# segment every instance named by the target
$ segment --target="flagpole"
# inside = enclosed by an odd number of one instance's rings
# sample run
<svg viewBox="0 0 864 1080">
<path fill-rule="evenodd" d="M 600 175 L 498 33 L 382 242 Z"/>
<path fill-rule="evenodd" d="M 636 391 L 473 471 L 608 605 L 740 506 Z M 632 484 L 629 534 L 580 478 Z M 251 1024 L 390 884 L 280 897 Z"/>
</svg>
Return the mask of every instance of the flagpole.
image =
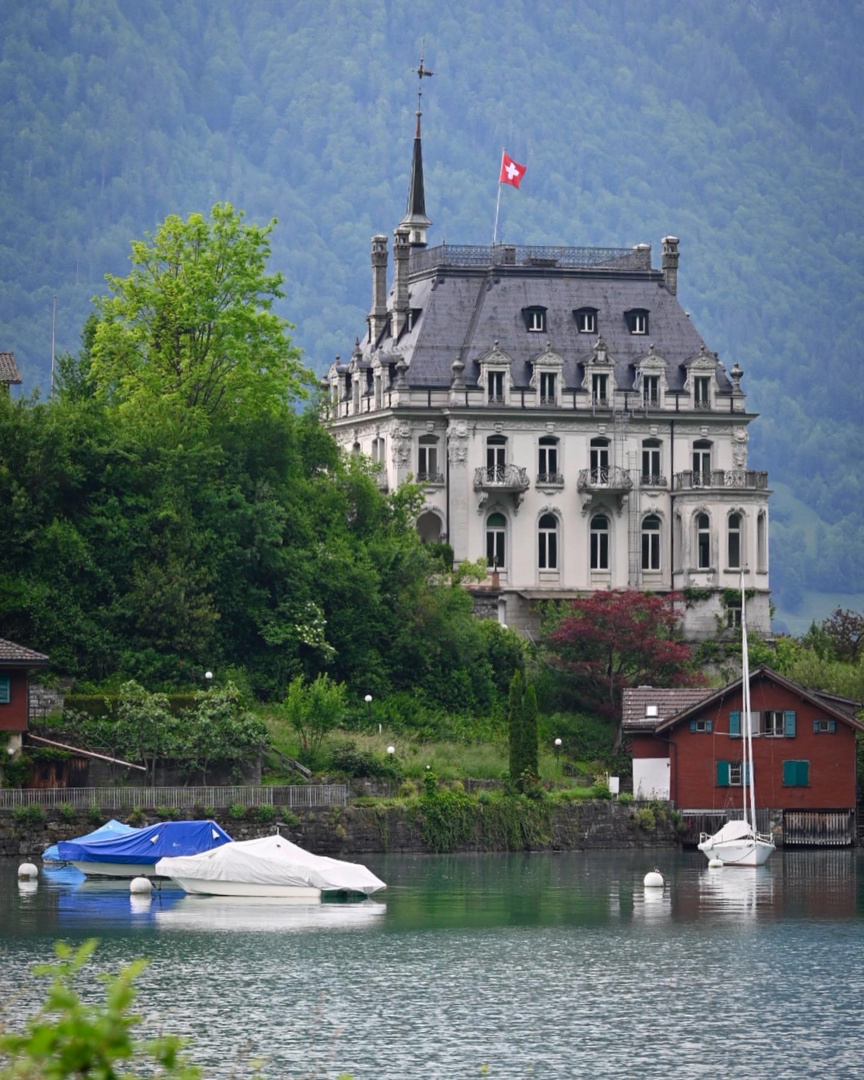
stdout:
<svg viewBox="0 0 864 1080">
<path fill-rule="evenodd" d="M 505 149 L 502 147 L 502 153 L 501 166 L 499 166 L 499 175 L 496 205 L 495 222 L 493 232 L 493 248 L 497 243 L 497 232 L 499 216 L 500 204 L 501 182 L 500 178 L 503 165 Z"/>
</svg>

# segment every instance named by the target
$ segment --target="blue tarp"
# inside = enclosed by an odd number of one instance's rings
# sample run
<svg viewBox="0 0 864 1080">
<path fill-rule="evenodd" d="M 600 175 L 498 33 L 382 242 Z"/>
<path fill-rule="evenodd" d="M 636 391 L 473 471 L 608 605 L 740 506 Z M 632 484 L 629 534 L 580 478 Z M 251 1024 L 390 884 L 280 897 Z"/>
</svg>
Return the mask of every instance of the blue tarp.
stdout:
<svg viewBox="0 0 864 1080">
<path fill-rule="evenodd" d="M 92 832 L 77 838 L 72 842 L 86 842 L 103 839 L 120 835 L 127 835 L 138 830 L 115 819 L 112 819 Z M 42 854 L 42 860 L 62 861 L 57 844 L 56 844 L 48 847 Z"/>
<path fill-rule="evenodd" d="M 58 843 L 60 859 L 68 861 L 91 862 L 109 862 L 125 864 L 144 863 L 156 863 L 160 858 L 196 854 L 214 848 L 231 841 L 231 837 L 214 821 L 171 821 L 136 830 L 132 834 L 91 841 L 79 840 L 67 841 Z"/>
</svg>

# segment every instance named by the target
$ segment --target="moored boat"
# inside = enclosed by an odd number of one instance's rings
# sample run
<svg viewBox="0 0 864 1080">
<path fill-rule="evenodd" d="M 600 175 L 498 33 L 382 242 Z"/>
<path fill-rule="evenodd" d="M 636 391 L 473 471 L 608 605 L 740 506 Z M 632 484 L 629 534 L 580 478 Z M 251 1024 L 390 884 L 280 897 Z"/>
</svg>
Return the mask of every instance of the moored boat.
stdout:
<svg viewBox="0 0 864 1080">
<path fill-rule="evenodd" d="M 86 842 L 135 833 L 137 829 L 115 819 L 111 819 L 94 831 L 73 839 L 77 842 Z M 41 857 L 44 862 L 62 865 L 66 862 L 60 857 L 58 844 L 53 844 L 44 850 Z"/>
<path fill-rule="evenodd" d="M 276 897 L 314 900 L 326 892 L 354 893 L 368 896 L 387 887 L 384 882 L 362 865 L 313 854 L 277 834 L 254 840 L 229 843 L 199 855 L 162 858 L 156 865 L 156 874 L 172 879 L 188 893 L 225 896 Z"/>
<path fill-rule="evenodd" d="M 136 830 L 128 835 L 111 836 L 101 840 L 60 841 L 58 848 L 60 859 L 71 863 L 87 876 L 118 877 L 124 878 L 159 876 L 155 868 L 158 861 L 167 856 L 187 856 L 201 853 L 231 842 L 231 837 L 213 820 L 199 821 L 171 821 Z"/>
</svg>

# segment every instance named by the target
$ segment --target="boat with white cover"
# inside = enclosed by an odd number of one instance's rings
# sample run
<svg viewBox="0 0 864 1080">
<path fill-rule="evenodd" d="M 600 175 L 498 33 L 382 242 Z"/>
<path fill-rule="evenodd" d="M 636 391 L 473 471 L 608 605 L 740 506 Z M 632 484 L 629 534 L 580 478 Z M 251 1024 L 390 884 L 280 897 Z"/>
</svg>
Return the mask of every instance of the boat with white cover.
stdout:
<svg viewBox="0 0 864 1080">
<path fill-rule="evenodd" d="M 776 848 L 770 836 L 759 834 L 756 829 L 755 780 L 753 762 L 752 723 L 748 645 L 747 641 L 745 595 L 742 574 L 741 597 L 742 640 L 742 757 L 742 819 L 728 821 L 716 834 L 701 833 L 698 847 L 710 860 L 719 860 L 724 866 L 755 867 L 764 865 Z M 749 818 L 748 813 L 748 792 L 749 796 Z"/>
<path fill-rule="evenodd" d="M 155 869 L 158 875 L 170 878 L 188 893 L 224 896 L 279 897 L 315 900 L 324 892 L 358 893 L 368 896 L 385 888 L 386 884 L 363 865 L 312 854 L 278 834 L 259 839 L 225 844 L 211 851 L 187 857 L 167 857 L 159 860 Z"/>
</svg>

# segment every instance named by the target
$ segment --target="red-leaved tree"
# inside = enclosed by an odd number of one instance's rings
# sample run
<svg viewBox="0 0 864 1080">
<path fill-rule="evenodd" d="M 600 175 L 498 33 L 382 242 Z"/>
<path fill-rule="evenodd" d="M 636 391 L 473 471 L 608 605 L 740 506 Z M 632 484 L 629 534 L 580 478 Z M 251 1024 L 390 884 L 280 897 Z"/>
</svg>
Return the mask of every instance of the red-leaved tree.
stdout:
<svg viewBox="0 0 864 1080">
<path fill-rule="evenodd" d="M 545 637 L 547 657 L 552 666 L 567 674 L 568 691 L 580 705 L 605 717 L 614 725 L 616 751 L 621 746 L 621 704 L 623 689 L 643 685 L 659 687 L 705 685 L 703 673 L 693 669 L 693 651 L 679 636 L 681 594 L 658 595 L 629 590 L 598 591 L 591 596 L 573 601 L 570 612 Z"/>
</svg>

